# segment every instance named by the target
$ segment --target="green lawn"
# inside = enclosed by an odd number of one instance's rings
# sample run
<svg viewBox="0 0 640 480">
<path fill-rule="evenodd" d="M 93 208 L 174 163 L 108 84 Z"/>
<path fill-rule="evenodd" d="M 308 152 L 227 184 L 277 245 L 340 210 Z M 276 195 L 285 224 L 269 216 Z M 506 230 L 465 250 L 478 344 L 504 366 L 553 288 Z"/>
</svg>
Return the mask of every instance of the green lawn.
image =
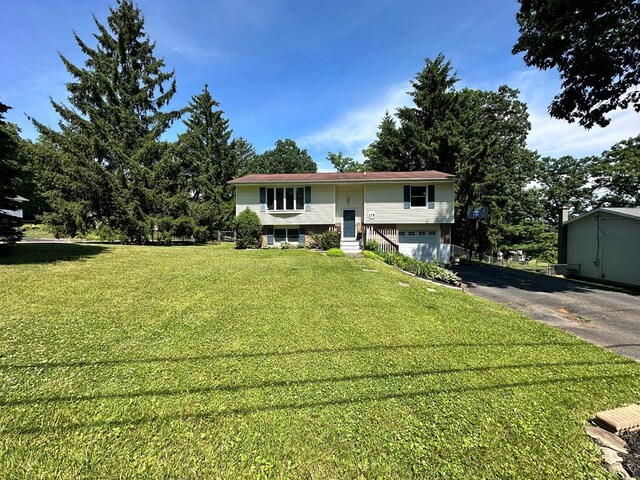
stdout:
<svg viewBox="0 0 640 480">
<path fill-rule="evenodd" d="M 582 432 L 586 422 L 595 411 L 639 401 L 640 365 L 528 319 L 504 307 L 440 286 L 429 292 L 430 285 L 373 260 L 328 257 L 314 252 L 295 250 L 236 251 L 226 246 L 184 247 L 69 245 L 15 245 L 10 256 L 0 257 L 0 470 L 2 478 L 361 478 L 606 478 L 598 450 Z"/>
</svg>

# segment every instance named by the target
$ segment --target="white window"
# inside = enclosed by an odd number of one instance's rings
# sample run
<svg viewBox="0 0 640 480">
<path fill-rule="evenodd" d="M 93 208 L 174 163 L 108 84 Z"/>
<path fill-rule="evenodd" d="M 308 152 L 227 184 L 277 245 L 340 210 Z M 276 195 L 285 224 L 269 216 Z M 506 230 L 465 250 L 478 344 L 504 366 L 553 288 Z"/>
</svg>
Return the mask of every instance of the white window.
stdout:
<svg viewBox="0 0 640 480">
<path fill-rule="evenodd" d="M 290 211 L 303 210 L 305 201 L 304 187 L 274 187 L 266 189 L 267 211 Z"/>
</svg>

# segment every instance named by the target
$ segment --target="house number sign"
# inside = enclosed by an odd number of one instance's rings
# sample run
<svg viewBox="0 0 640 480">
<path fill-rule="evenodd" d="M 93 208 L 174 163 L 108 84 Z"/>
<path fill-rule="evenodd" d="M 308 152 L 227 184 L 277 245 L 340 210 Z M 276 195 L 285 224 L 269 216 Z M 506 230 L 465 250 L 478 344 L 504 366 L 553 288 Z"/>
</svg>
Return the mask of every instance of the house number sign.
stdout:
<svg viewBox="0 0 640 480">
<path fill-rule="evenodd" d="M 367 215 L 368 219 L 372 220 L 376 218 L 376 212 L 372 211 L 369 211 Z"/>
</svg>

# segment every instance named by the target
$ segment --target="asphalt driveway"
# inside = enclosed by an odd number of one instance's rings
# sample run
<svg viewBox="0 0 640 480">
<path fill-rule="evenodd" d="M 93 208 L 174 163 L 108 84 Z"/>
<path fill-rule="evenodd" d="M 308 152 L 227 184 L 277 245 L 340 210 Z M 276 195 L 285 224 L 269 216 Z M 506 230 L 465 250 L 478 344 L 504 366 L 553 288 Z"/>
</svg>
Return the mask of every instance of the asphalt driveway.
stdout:
<svg viewBox="0 0 640 480">
<path fill-rule="evenodd" d="M 451 268 L 468 284 L 470 293 L 505 304 L 533 318 L 574 334 L 586 340 L 636 360 L 640 362 L 640 296 L 596 287 L 589 284 L 499 267 L 461 265 Z"/>
</svg>

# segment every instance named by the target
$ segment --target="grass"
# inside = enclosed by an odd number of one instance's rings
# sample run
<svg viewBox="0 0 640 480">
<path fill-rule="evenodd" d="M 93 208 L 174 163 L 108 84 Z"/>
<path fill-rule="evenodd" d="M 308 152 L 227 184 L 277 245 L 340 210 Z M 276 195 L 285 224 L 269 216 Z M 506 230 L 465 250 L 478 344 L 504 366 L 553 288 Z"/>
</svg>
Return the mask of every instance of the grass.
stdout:
<svg viewBox="0 0 640 480">
<path fill-rule="evenodd" d="M 25 224 L 23 227 L 23 233 L 24 237 L 32 239 L 52 239 L 56 237 L 50 232 L 42 225 L 34 224 Z"/>
<path fill-rule="evenodd" d="M 157 247 L 62 245 L 16 245 L 0 259 L 0 467 L 3 478 L 411 478 L 607 478 L 598 451 L 582 431 L 586 421 L 596 411 L 637 401 L 640 390 L 640 365 L 526 318 L 506 308 L 452 289 L 428 285 L 375 260 L 331 257 L 303 250 L 236 251 L 226 246 L 188 247 Z"/>
</svg>

